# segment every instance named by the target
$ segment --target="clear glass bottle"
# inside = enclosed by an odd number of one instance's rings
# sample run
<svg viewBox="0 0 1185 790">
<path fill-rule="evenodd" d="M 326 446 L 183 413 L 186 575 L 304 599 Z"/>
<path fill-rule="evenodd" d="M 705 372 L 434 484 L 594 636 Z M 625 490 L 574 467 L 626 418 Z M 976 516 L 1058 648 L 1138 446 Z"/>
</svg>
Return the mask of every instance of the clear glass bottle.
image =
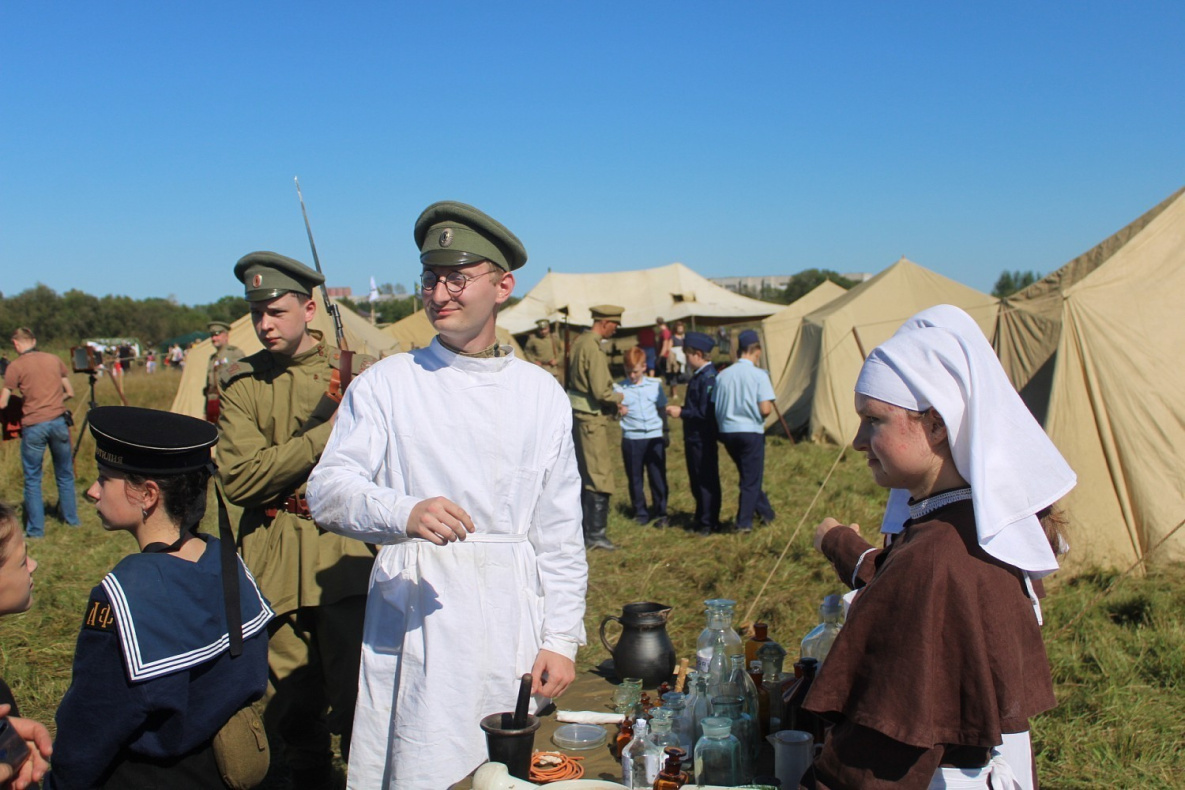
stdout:
<svg viewBox="0 0 1185 790">
<path fill-rule="evenodd" d="M 842 614 L 842 599 L 837 595 L 829 595 L 824 598 L 819 610 L 821 622 L 806 635 L 801 644 L 801 656 L 816 659 L 821 665 L 824 661 L 842 627 L 840 621 Z"/>
<path fill-rule="evenodd" d="M 634 737 L 621 753 L 622 775 L 622 783 L 628 788 L 650 788 L 657 777 L 662 752 L 652 744 L 648 736 L 646 719 L 640 719 L 634 726 Z"/>
<path fill-rule="evenodd" d="M 709 695 L 713 697 L 724 693 L 723 689 L 728 679 L 730 672 L 730 665 L 728 661 L 727 643 L 723 632 L 718 630 L 714 635 L 716 640 L 709 663 L 707 673 L 707 683 Z"/>
<path fill-rule="evenodd" d="M 693 746 L 702 736 L 702 720 L 710 715 L 711 699 L 707 687 L 707 678 L 697 673 L 695 701 L 692 707 L 693 735 Z"/>
<path fill-rule="evenodd" d="M 689 775 L 682 770 L 682 764 L 686 754 L 681 748 L 669 747 L 664 750 L 665 759 L 664 764 L 652 786 L 653 790 L 678 790 L 686 785 L 690 780 Z"/>
<path fill-rule="evenodd" d="M 704 736 L 697 745 L 694 752 L 695 779 L 698 785 L 713 785 L 731 787 L 740 784 L 741 746 L 736 737 L 731 734 L 732 721 L 722 717 L 709 717 L 703 721 Z"/>
<path fill-rule="evenodd" d="M 723 634 L 727 653 L 744 654 L 744 648 L 740 636 L 732 627 L 732 623 L 736 602 L 728 599 L 710 599 L 705 602 L 706 626 L 697 639 L 696 658 L 696 670 L 702 674 L 707 673 L 710 665 L 718 634 Z M 724 666 L 728 666 L 727 661 Z"/>
<path fill-rule="evenodd" d="M 712 699 L 713 717 L 727 718 L 732 722 L 731 733 L 738 740 L 740 749 L 739 782 L 744 785 L 752 780 L 754 767 L 753 755 L 756 750 L 754 746 L 757 741 L 755 723 L 742 709 L 742 701 L 740 697 L 718 696 Z"/>
<path fill-rule="evenodd" d="M 684 749 L 688 754 L 692 754 L 694 746 L 694 727 L 693 712 L 687 708 L 687 694 L 672 691 L 663 695 L 663 710 L 671 711 L 672 731 L 678 738 L 680 747 Z"/>
<path fill-rule="evenodd" d="M 771 640 L 763 645 L 757 652 L 762 665 L 763 684 L 769 696 L 769 732 L 773 733 L 783 729 L 781 725 L 783 717 L 783 692 L 782 688 L 784 679 L 783 664 L 787 652 L 777 643 Z"/>
</svg>

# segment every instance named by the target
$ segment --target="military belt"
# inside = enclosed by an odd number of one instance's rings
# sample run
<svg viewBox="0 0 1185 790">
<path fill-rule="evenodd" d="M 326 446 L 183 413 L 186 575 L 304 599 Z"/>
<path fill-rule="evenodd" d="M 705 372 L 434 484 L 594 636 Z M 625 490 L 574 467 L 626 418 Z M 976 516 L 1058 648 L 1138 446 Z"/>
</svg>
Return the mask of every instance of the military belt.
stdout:
<svg viewBox="0 0 1185 790">
<path fill-rule="evenodd" d="M 600 402 L 586 393 L 574 391 L 570 389 L 566 391 L 572 407 L 574 411 L 586 413 L 601 414 Z"/>
<path fill-rule="evenodd" d="M 272 507 L 266 508 L 264 512 L 268 518 L 275 518 L 279 512 L 286 512 L 301 518 L 311 519 L 311 516 L 307 500 L 303 494 L 296 493 L 277 505 Z"/>
</svg>

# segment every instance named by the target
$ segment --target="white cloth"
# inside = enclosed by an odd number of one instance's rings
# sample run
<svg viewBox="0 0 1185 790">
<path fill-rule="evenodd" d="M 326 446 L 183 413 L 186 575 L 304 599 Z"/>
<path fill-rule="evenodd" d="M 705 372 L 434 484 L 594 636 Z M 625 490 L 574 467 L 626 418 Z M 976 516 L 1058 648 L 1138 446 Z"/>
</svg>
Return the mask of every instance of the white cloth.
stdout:
<svg viewBox="0 0 1185 790">
<path fill-rule="evenodd" d="M 594 724 L 598 725 L 619 724 L 624 718 L 624 714 L 590 711 L 577 711 L 557 710 L 556 715 L 557 721 L 569 723 Z"/>
<path fill-rule="evenodd" d="M 999 750 L 993 750 L 991 760 L 987 766 L 979 769 L 963 769 L 948 767 L 941 767 L 935 772 L 927 790 L 1024 790 L 1025 787 Z"/>
<path fill-rule="evenodd" d="M 383 359 L 353 381 L 338 411 L 332 435 L 306 491 L 313 517 L 324 529 L 382 545 L 371 576 L 349 771 L 349 788 L 441 789 L 463 778 L 487 758 L 480 721 L 487 714 L 513 710 L 521 674 L 529 672 L 541 647 L 572 658 L 585 637 L 583 621 L 587 569 L 581 529 L 580 486 L 571 435 L 571 408 L 562 389 L 548 372 L 515 357 L 473 358 L 453 354 L 434 340 L 427 348 Z M 469 512 L 478 531 L 464 541 L 439 546 L 404 535 L 411 510 L 420 500 L 444 495 Z"/>
<path fill-rule="evenodd" d="M 944 420 L 955 465 L 961 476 L 971 485 L 980 545 L 987 553 L 1011 565 L 1039 576 L 1056 571 L 1058 563 L 1035 514 L 1064 496 L 1076 483 L 1076 476 L 1014 390 L 982 332 L 925 325 L 898 333 L 870 353 L 857 380 L 856 393 L 918 412 L 934 407 Z"/>
</svg>

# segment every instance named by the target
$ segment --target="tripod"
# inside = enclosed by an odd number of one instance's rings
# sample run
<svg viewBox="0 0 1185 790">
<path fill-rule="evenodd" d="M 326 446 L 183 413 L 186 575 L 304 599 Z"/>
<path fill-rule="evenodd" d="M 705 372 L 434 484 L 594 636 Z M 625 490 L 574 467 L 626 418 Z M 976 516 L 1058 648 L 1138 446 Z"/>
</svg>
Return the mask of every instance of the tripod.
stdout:
<svg viewBox="0 0 1185 790">
<path fill-rule="evenodd" d="M 98 406 L 95 396 L 95 387 L 97 376 L 94 369 L 88 370 L 89 390 L 89 397 L 87 413 L 80 428 L 78 439 L 74 447 L 72 457 L 75 462 L 84 435 L 88 426 L 90 411 Z"/>
</svg>

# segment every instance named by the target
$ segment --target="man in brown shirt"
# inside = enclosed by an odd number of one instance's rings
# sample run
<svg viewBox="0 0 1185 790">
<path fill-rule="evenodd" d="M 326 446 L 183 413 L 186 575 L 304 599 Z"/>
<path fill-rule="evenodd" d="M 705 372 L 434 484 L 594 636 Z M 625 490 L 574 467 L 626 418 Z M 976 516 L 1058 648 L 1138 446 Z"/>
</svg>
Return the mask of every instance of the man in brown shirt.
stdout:
<svg viewBox="0 0 1185 790">
<path fill-rule="evenodd" d="M 8 367 L 4 376 L 4 387 L 0 394 L 0 409 L 7 407 L 14 391 L 19 390 L 24 400 L 21 424 L 21 456 L 24 478 L 25 535 L 30 538 L 44 537 L 44 506 L 41 487 L 42 469 L 46 448 L 51 452 L 59 497 L 58 508 L 60 517 L 71 526 L 79 526 L 75 493 L 70 434 L 65 401 L 74 395 L 67 368 L 57 356 L 35 350 L 37 340 L 29 328 L 20 327 L 13 333 L 12 342 L 19 356 Z"/>
</svg>

